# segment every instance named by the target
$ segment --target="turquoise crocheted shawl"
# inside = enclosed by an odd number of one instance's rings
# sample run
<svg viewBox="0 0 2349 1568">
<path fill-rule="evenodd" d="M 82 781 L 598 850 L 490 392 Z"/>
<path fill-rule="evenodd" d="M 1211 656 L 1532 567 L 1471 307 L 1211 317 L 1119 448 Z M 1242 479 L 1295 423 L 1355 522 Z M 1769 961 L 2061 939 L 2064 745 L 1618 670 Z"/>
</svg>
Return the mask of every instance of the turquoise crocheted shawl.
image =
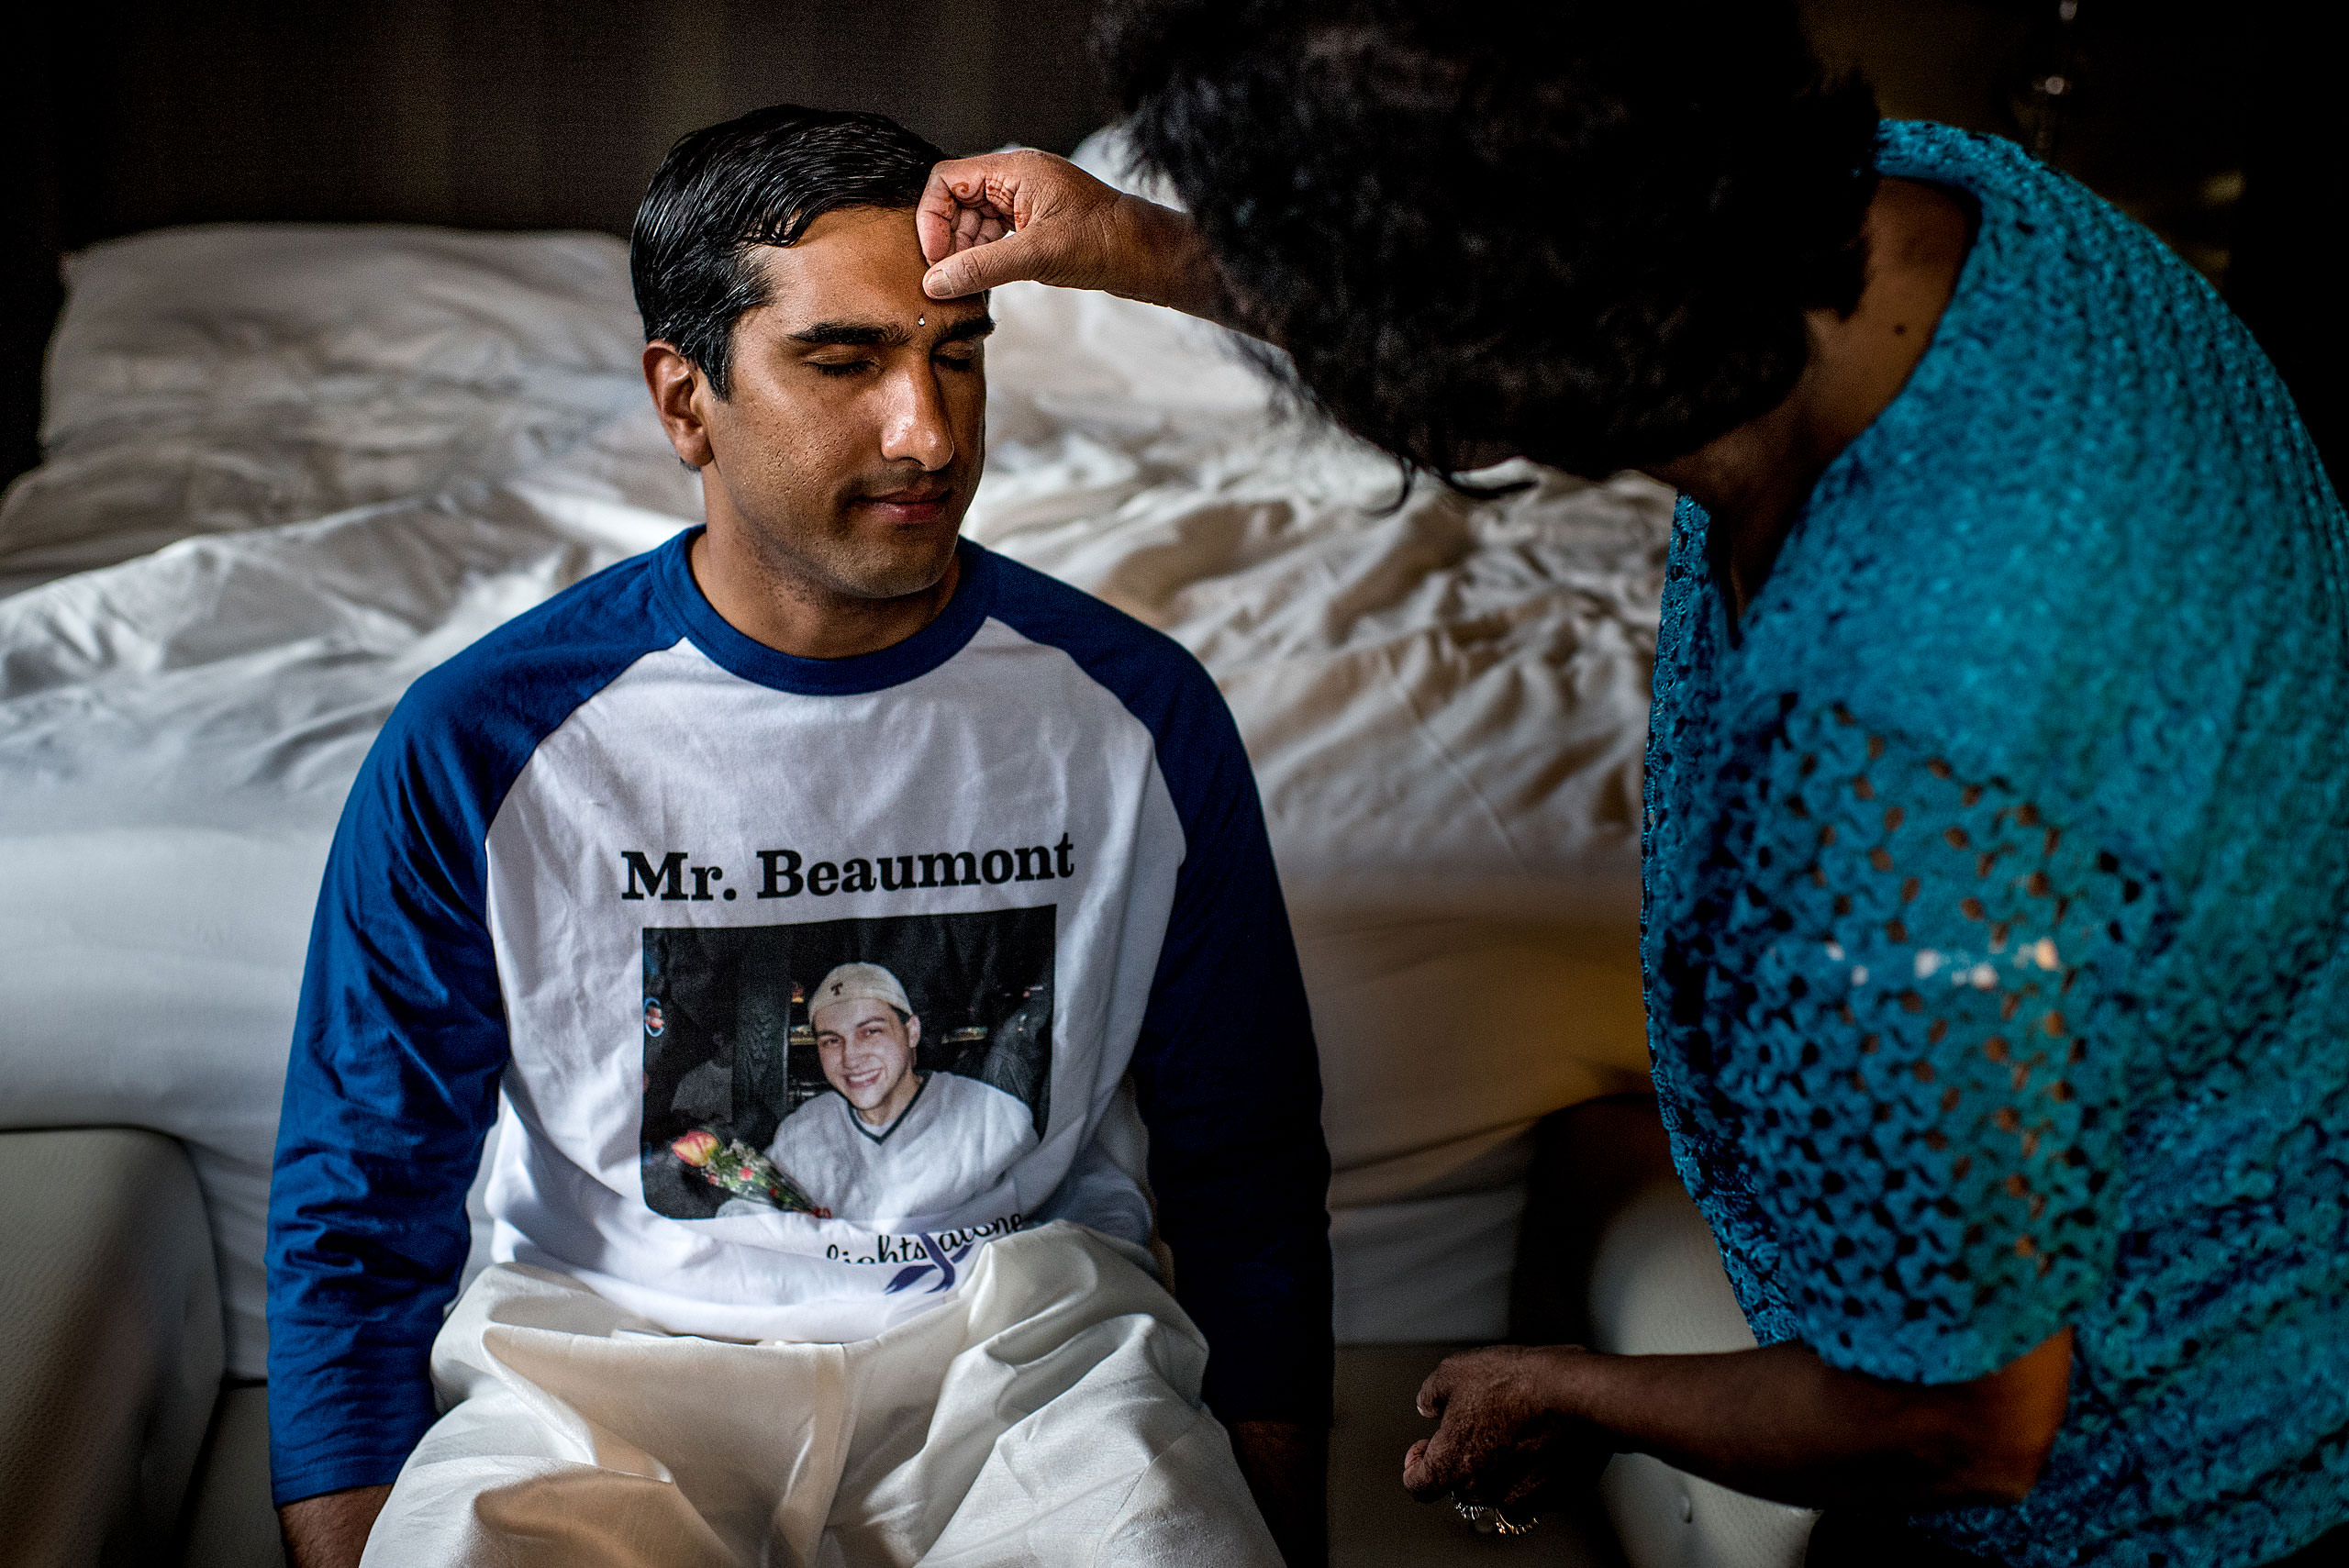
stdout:
<svg viewBox="0 0 2349 1568">
<path fill-rule="evenodd" d="M 1654 1077 L 1683 1176 L 1708 1216 L 1758 1338 L 1806 1342 L 1833 1365 L 1922 1383 L 1979 1378 L 2070 1325 L 2077 1336 L 2068 1414 L 2041 1483 L 2019 1507 L 1957 1509 L 1922 1522 L 1950 1544 L 2014 1564 L 2261 1564 L 2349 1517 L 2349 528 L 2282 384 L 2214 292 L 2142 228 L 2009 144 L 1925 124 L 1883 128 L 1881 171 L 1949 186 L 1978 205 L 1978 231 L 1950 306 L 1906 390 L 1824 474 L 1748 613 L 1731 628 L 1708 568 L 1703 510 L 1680 506 L 1660 632 L 1647 785 L 1644 959 Z"/>
</svg>

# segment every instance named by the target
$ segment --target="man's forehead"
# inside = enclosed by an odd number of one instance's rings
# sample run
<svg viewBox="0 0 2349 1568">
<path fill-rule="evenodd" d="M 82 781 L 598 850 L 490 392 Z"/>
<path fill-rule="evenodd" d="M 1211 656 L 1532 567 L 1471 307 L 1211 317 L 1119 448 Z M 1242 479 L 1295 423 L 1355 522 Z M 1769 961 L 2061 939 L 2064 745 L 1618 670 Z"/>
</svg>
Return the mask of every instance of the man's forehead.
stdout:
<svg viewBox="0 0 2349 1568">
<path fill-rule="evenodd" d="M 833 1014 L 836 1022 L 861 1021 L 866 1018 L 877 1014 L 885 1018 L 892 1016 L 893 1011 L 886 1003 L 876 998 L 859 996 L 837 1001 L 818 1001 L 811 1011 L 811 1018 L 817 1014 Z"/>
<path fill-rule="evenodd" d="M 768 311 L 785 330 L 817 321 L 874 320 L 925 317 L 933 328 L 984 315 L 985 303 L 976 297 L 945 301 L 930 300 L 920 286 L 928 267 L 921 251 L 912 209 L 852 207 L 823 213 L 792 246 L 758 246 L 751 261 L 765 272 Z"/>
</svg>

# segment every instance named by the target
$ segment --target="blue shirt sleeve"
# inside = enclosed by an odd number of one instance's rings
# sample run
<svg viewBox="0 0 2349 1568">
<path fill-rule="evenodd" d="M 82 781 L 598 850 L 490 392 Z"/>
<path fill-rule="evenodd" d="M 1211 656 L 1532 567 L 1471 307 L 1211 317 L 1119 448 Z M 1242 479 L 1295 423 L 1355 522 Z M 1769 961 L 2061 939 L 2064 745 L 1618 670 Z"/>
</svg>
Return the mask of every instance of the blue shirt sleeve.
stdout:
<svg viewBox="0 0 2349 1568">
<path fill-rule="evenodd" d="M 1333 1367 L 1332 1284 L 1327 1199 L 1331 1167 L 1320 1120 L 1319 1062 L 1304 986 L 1251 769 L 1230 717 L 1202 671 L 1197 712 L 1160 739 L 1178 750 L 1161 765 L 1182 783 L 1176 797 L 1187 840 L 1174 909 L 1133 1064 L 1140 1109 L 1151 1134 L 1150 1168 L 1161 1233 L 1174 1255 L 1176 1294 L 1211 1344 L 1204 1395 L 1221 1420 L 1279 1419 L 1320 1426 L 1330 1418 Z"/>
<path fill-rule="evenodd" d="M 460 1281 L 471 1239 L 464 1204 L 495 1111 L 510 1046 L 484 907 L 485 843 L 490 820 L 543 737 L 644 652 L 674 640 L 646 586 L 662 558 L 687 547 L 683 534 L 659 551 L 612 566 L 512 621 L 416 683 L 386 724 L 355 781 L 332 846 L 317 910 L 283 1102 L 269 1207 L 266 1251 L 272 1462 L 277 1501 L 391 1481 L 435 1416 L 429 1351 Z"/>
<path fill-rule="evenodd" d="M 273 1477 L 280 1504 L 328 1491 L 390 1482 L 436 1415 L 428 1370 L 429 1350 L 459 1281 L 471 1238 L 463 1205 L 494 1112 L 509 1045 L 483 905 L 482 824 L 459 756 L 406 704 L 369 754 L 337 830 L 316 916 L 281 1116 L 270 1203 L 267 1252 Z"/>
<path fill-rule="evenodd" d="M 1174 1253 L 1176 1296 L 1210 1342 L 1205 1396 L 1221 1420 L 1275 1419 L 1319 1425 L 1330 1419 L 1334 1354 L 1327 1200 L 1330 1164 L 1321 1124 L 1319 1062 L 1304 986 L 1251 765 L 1229 708 L 1207 672 L 1174 640 L 1068 587 L 999 558 L 996 614 L 1019 631 L 1062 648 L 1148 727 L 1186 840 L 1171 918 L 1132 1066 L 1140 1109 L 1150 1134 L 1150 1172 L 1160 1233 Z"/>
</svg>

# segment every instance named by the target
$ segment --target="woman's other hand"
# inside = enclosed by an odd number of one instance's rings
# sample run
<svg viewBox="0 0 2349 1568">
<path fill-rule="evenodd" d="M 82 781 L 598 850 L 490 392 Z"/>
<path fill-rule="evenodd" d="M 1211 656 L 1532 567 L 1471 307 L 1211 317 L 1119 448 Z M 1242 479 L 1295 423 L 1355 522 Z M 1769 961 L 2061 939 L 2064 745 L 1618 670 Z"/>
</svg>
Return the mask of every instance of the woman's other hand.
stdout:
<svg viewBox="0 0 2349 1568">
<path fill-rule="evenodd" d="M 1404 1484 L 1421 1499 L 1453 1493 L 1466 1502 L 1535 1514 L 1592 1481 L 1611 1452 L 1640 1452 L 1742 1492 L 1801 1507 L 1857 1507 L 1904 1511 L 2021 1501 L 2034 1486 L 2067 1413 L 2073 1336 L 2068 1327 L 1987 1375 L 1966 1382 L 1909 1385 L 1831 1367 L 1799 1342 L 1709 1354 L 1602 1354 L 1577 1347 L 1492 1347 L 1449 1357 L 1423 1385 L 1418 1408 L 1442 1424 L 1406 1455 Z"/>
<path fill-rule="evenodd" d="M 1060 157 L 1040 151 L 1019 150 L 940 162 L 933 170 L 916 213 L 918 233 L 930 268 L 923 285 L 932 298 L 959 297 L 1018 280 L 1104 291 L 1235 326 L 1218 271 L 1196 230 L 1184 214 L 1117 190 Z"/>
<path fill-rule="evenodd" d="M 1406 1455 L 1402 1482 L 1422 1502 L 1452 1496 L 1465 1503 L 1497 1507 L 1517 1515 L 1539 1514 L 1565 1496 L 1587 1486 L 1613 1452 L 1594 1428 L 1569 1413 L 1564 1377 L 1573 1358 L 1588 1354 L 1577 1347 L 1498 1346 L 1461 1352 L 1447 1358 L 1424 1382 L 1418 1397 L 1419 1414 L 1441 1421 L 1435 1434 L 1414 1444 Z"/>
</svg>

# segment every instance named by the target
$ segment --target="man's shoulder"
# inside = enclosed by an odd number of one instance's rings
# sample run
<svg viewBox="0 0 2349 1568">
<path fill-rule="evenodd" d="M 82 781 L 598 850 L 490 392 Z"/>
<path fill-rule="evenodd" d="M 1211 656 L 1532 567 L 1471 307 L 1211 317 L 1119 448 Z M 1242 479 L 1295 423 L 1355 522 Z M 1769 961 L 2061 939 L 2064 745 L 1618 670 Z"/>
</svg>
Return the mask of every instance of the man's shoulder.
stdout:
<svg viewBox="0 0 2349 1568">
<path fill-rule="evenodd" d="M 1025 1104 L 1016 1095 L 977 1077 L 948 1069 L 941 1069 L 931 1073 L 925 1097 L 935 1097 L 941 1108 L 956 1106 L 1007 1106 L 1017 1107 L 1023 1116 L 1028 1114 Z"/>
<path fill-rule="evenodd" d="M 1171 749 L 1195 754 L 1239 749 L 1238 732 L 1217 684 L 1197 659 L 1175 639 L 1090 594 L 1000 555 L 993 555 L 989 617 L 1028 641 L 1059 650 L 1152 732 L 1163 762 Z"/>
<path fill-rule="evenodd" d="M 1097 680 L 1113 689 L 1163 684 L 1194 700 L 1220 701 L 1212 681 L 1194 655 L 1177 640 L 1130 614 L 1083 590 L 1008 558 L 990 554 L 994 576 L 988 616 L 1029 640 L 1061 650 Z"/>
<path fill-rule="evenodd" d="M 399 706 L 412 719 L 466 719 L 488 710 L 538 708 L 580 695 L 584 683 L 602 684 L 643 654 L 675 642 L 679 637 L 659 607 L 656 580 L 662 550 L 618 562 L 573 584 L 487 633 L 414 683 Z"/>
<path fill-rule="evenodd" d="M 677 641 L 657 603 L 657 551 L 628 560 L 591 575 L 495 628 L 411 684 L 395 708 L 369 756 L 369 774 L 400 777 L 402 794 L 435 796 L 454 789 L 489 808 L 549 733 L 643 655 Z"/>
<path fill-rule="evenodd" d="M 1003 1142 L 1022 1143 L 1033 1140 L 1033 1115 L 1025 1100 L 979 1078 L 947 1070 L 930 1073 L 922 1093 L 908 1114 L 924 1111 L 920 1125 L 956 1128 L 964 1138 L 978 1137 L 985 1146 L 999 1147 Z"/>
</svg>

